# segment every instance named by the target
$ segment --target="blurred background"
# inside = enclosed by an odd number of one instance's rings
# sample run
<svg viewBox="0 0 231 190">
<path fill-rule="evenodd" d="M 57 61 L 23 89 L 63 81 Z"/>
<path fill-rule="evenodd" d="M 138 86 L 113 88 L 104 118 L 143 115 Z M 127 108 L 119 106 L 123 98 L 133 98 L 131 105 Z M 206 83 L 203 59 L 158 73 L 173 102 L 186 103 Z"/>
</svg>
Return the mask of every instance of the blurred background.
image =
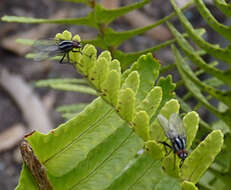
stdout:
<svg viewBox="0 0 231 190">
<path fill-rule="evenodd" d="M 46 132 L 51 129 L 66 121 L 56 109 L 58 106 L 92 102 L 95 96 L 73 92 L 66 92 L 54 90 L 46 88 L 36 88 L 34 84 L 37 80 L 56 78 L 78 78 L 80 77 L 72 66 L 67 64 L 62 65 L 52 61 L 35 62 L 29 59 L 23 58 L 27 53 L 31 51 L 31 47 L 18 44 L 15 40 L 19 38 L 37 39 L 52 38 L 56 33 L 61 32 L 66 29 L 70 31 L 74 34 L 79 34 L 83 40 L 88 39 L 94 39 L 97 35 L 97 31 L 85 26 L 46 24 L 30 24 L 8 23 L 0 22 L 0 124 L 0 190 L 11 190 L 17 185 L 22 163 L 19 147 L 20 142 L 25 134 L 34 130 L 38 130 L 42 132 Z M 86 15 L 90 12 L 90 8 L 82 4 L 52 0 L 38 0 L 34 1 L 30 0 L 1 0 L 0 7 L 0 16 L 6 15 L 10 15 L 41 18 L 61 18 L 82 17 Z M 169 1 L 155 0 L 138 10 L 132 12 L 118 19 L 110 25 L 115 31 L 122 31 L 145 26 L 154 22 L 168 15 L 173 11 Z M 126 52 L 142 50 L 160 43 L 172 38 L 171 34 L 165 24 L 153 29 L 124 43 L 118 48 Z M 225 45 L 225 42 L 209 28 L 203 22 L 197 11 L 193 8 L 187 10 L 185 14 L 195 28 L 202 27 L 206 28 L 207 32 L 205 37 L 208 41 L 213 43 L 218 42 Z M 154 53 L 163 65 L 171 64 L 174 60 L 170 48 L 166 48 Z M 111 9 L 137 2 L 134 0 L 101 0 L 102 5 L 106 8 Z M 216 9 L 210 1 L 207 1 L 207 6 L 218 20 L 223 23 L 227 22 L 224 15 Z M 207 121 L 212 120 L 205 110 L 201 109 L 199 114 Z M 175 82 L 180 79 L 178 73 L 173 69 L 171 73 Z M 171 20 L 179 30 L 181 29 L 176 17 Z M 183 87 L 177 90 L 178 94 L 185 93 L 186 89 Z M 179 0 L 180 6 L 184 6 L 187 1 Z M 210 57 L 205 57 L 205 59 L 210 59 Z M 192 104 L 196 103 L 192 100 Z"/>
</svg>

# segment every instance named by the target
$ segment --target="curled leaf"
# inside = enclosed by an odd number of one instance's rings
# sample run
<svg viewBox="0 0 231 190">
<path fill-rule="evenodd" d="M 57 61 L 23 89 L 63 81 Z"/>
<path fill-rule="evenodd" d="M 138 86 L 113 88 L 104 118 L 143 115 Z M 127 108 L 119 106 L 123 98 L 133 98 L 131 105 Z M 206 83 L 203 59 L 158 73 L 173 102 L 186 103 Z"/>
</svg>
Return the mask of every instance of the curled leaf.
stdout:
<svg viewBox="0 0 231 190">
<path fill-rule="evenodd" d="M 152 158 L 157 160 L 158 158 L 158 160 L 162 158 L 164 156 L 163 153 L 162 148 L 160 143 L 158 143 L 154 140 L 150 140 L 150 141 L 145 142 L 145 148 Z"/>
<path fill-rule="evenodd" d="M 95 86 L 97 88 L 101 90 L 104 82 L 107 78 L 108 77 L 109 67 L 109 62 L 103 57 L 99 58 L 98 58 L 96 62 L 95 66 L 90 76 L 92 80 L 91 81 Z"/>
<path fill-rule="evenodd" d="M 121 72 L 120 63 L 117 59 L 113 59 L 110 64 L 110 66 L 109 64 L 110 70 L 115 70 L 119 72 L 120 74 Z"/>
<path fill-rule="evenodd" d="M 133 122 L 133 126 L 136 133 L 145 141 L 146 141 L 150 138 L 149 135 L 149 119 L 150 119 L 148 115 L 145 111 L 140 111 L 136 113 L 135 118 Z"/>
<path fill-rule="evenodd" d="M 158 86 L 155 87 L 149 92 L 145 98 L 138 107 L 137 109 L 140 110 L 145 110 L 151 118 L 154 113 L 155 113 L 159 106 L 161 102 L 162 98 L 162 88 Z"/>
<path fill-rule="evenodd" d="M 111 53 L 110 52 L 106 50 L 107 51 L 103 51 L 98 57 L 98 59 L 103 58 L 101 57 L 105 58 L 108 62 L 111 62 L 112 56 L 111 58 Z"/>
<path fill-rule="evenodd" d="M 80 59 L 75 61 L 79 61 L 76 65 L 76 67 L 81 74 L 82 74 L 90 80 L 90 76 L 89 76 L 92 71 L 95 64 L 96 60 L 97 51 L 95 47 L 92 45 L 86 44 L 88 45 L 85 45 L 82 51 L 82 55 Z"/>
<path fill-rule="evenodd" d="M 135 93 L 136 94 L 139 88 L 140 81 L 139 79 L 139 75 L 137 71 L 134 71 L 130 73 L 123 84 L 122 88 L 131 88 Z"/>
<path fill-rule="evenodd" d="M 132 89 L 128 88 L 124 89 L 122 89 L 119 94 L 119 98 L 117 106 L 117 110 L 120 115 L 127 121 L 132 121 L 134 116 L 135 108 L 135 94 Z"/>
<path fill-rule="evenodd" d="M 185 117 L 184 116 L 183 121 L 186 133 L 187 139 L 186 145 L 186 149 L 187 149 L 192 146 L 192 141 L 193 141 L 196 135 L 198 129 L 199 123 L 199 115 L 194 111 L 192 112 L 187 113 Z"/>
<path fill-rule="evenodd" d="M 104 98 L 110 102 L 114 106 L 116 106 L 118 101 L 118 97 L 120 86 L 120 84 L 121 76 L 119 72 L 115 70 L 113 70 L 109 72 L 107 79 L 103 84 L 102 90 L 103 88 L 103 94 Z"/>
</svg>

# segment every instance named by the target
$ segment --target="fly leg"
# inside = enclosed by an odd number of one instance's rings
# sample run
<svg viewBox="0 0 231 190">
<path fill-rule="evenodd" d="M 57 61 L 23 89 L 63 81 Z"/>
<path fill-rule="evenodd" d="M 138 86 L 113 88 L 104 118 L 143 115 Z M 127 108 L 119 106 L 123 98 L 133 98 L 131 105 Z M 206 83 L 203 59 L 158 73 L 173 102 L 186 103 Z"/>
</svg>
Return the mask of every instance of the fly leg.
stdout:
<svg viewBox="0 0 231 190">
<path fill-rule="evenodd" d="M 65 53 L 67 54 L 67 63 L 70 63 L 70 59 L 69 52 Z"/>
<path fill-rule="evenodd" d="M 82 51 L 78 50 L 72 50 L 72 52 L 76 53 L 77 52 L 83 54 Z"/>
<path fill-rule="evenodd" d="M 171 153 L 173 149 L 172 146 L 167 143 L 163 141 L 157 141 L 160 143 L 164 145 L 164 147 L 166 154 L 165 156 L 167 156 Z M 176 162 L 176 155 L 174 152 L 174 163 L 173 170 L 175 170 Z M 167 151 L 166 147 L 170 148 L 170 151 L 167 152 Z"/>
<path fill-rule="evenodd" d="M 176 164 L 176 154 L 174 154 L 174 166 L 173 170 L 175 170 Z"/>
<path fill-rule="evenodd" d="M 181 159 L 179 167 L 181 168 L 183 164 L 184 160 L 182 159 Z"/>
<path fill-rule="evenodd" d="M 63 64 L 63 61 L 66 55 L 66 53 L 64 53 L 64 54 L 60 61 L 58 62 L 61 64 Z"/>
<path fill-rule="evenodd" d="M 164 145 L 164 147 L 166 154 L 165 156 L 167 156 L 171 153 L 172 149 L 172 146 L 167 143 L 164 141 L 157 141 L 160 143 Z M 166 147 L 170 148 L 170 152 L 169 150 L 168 152 Z"/>
</svg>

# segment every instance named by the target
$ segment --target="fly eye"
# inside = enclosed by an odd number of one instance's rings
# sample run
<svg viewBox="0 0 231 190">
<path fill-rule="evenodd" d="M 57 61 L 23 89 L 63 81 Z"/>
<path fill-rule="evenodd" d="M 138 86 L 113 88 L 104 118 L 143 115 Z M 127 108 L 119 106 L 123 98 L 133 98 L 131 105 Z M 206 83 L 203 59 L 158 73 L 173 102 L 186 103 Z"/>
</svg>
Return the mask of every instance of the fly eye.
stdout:
<svg viewBox="0 0 231 190">
<path fill-rule="evenodd" d="M 185 160 L 188 154 L 186 152 L 182 152 L 181 157 L 184 161 Z"/>
</svg>

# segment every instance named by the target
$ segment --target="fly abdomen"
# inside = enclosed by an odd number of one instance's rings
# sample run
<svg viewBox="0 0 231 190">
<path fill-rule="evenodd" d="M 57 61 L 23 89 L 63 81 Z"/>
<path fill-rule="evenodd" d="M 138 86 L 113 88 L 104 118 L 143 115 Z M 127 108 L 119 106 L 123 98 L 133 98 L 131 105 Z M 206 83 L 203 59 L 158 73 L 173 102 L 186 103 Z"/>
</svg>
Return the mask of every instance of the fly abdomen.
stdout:
<svg viewBox="0 0 231 190">
<path fill-rule="evenodd" d="M 177 137 L 173 139 L 172 142 L 173 147 L 175 152 L 177 152 L 181 150 L 184 150 L 186 145 L 185 142 L 185 140 L 183 138 Z"/>
<path fill-rule="evenodd" d="M 58 46 L 61 52 L 68 52 L 72 50 L 74 48 L 73 43 L 72 41 L 68 40 L 64 40 L 60 42 L 59 41 Z"/>
<path fill-rule="evenodd" d="M 172 145 L 175 153 L 183 160 L 185 160 L 185 158 L 186 158 L 188 154 L 186 150 L 185 151 L 186 146 L 185 139 L 180 137 L 177 137 L 172 140 Z"/>
</svg>

